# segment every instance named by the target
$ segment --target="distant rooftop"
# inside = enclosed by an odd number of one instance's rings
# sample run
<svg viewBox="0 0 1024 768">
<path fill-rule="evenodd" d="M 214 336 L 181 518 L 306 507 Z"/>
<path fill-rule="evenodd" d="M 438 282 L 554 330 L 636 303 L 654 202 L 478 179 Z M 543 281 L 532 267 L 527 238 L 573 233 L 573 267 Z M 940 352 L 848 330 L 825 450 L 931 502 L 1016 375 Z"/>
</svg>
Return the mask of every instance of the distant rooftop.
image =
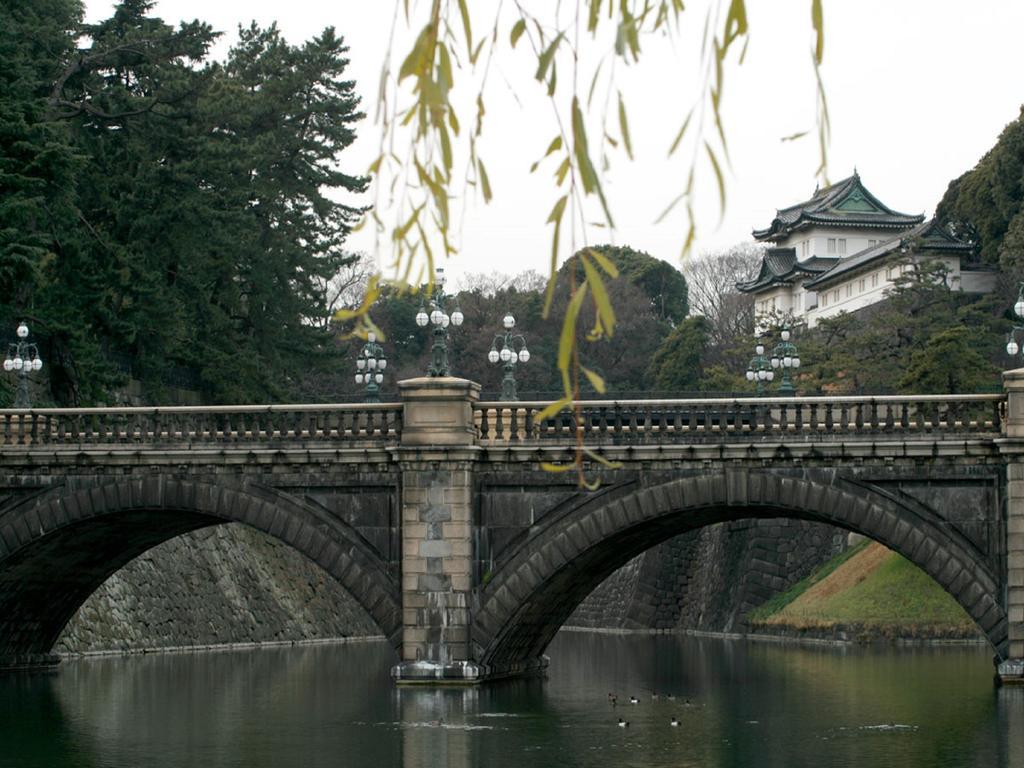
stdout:
<svg viewBox="0 0 1024 768">
<path fill-rule="evenodd" d="M 815 256 L 802 261 L 798 260 L 794 248 L 771 248 L 766 251 L 762 260 L 759 273 L 753 280 L 736 283 L 736 288 L 742 292 L 752 292 L 777 284 L 788 284 L 798 277 L 815 277 L 824 273 L 838 263 L 838 257 L 821 257 Z"/>
<path fill-rule="evenodd" d="M 924 221 L 924 214 L 912 215 L 895 211 L 884 204 L 866 188 L 855 170 L 854 175 L 816 191 L 810 199 L 777 211 L 776 216 L 767 228 L 753 230 L 754 239 L 761 241 L 777 241 L 796 231 L 813 226 L 876 228 L 883 230 L 903 230 L 919 225 Z"/>
<path fill-rule="evenodd" d="M 857 272 L 876 267 L 875 263 L 897 251 L 910 250 L 919 253 L 955 253 L 959 255 L 968 255 L 974 250 L 974 246 L 955 237 L 945 228 L 933 219 L 926 223 L 922 223 L 910 231 L 898 235 L 845 258 L 833 267 L 807 282 L 805 286 L 816 290 L 827 287 Z"/>
</svg>

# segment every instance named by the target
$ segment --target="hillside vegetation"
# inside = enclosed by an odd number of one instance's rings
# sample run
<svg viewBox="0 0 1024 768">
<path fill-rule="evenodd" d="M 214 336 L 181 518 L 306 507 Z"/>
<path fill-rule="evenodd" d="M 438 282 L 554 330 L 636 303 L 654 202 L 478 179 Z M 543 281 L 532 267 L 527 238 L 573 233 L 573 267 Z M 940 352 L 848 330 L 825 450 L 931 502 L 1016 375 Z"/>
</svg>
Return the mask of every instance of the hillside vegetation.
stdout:
<svg viewBox="0 0 1024 768">
<path fill-rule="evenodd" d="M 787 629 L 832 635 L 842 631 L 862 639 L 887 638 L 907 638 L 972 637 L 978 634 L 974 623 L 954 599 L 917 566 L 875 542 L 865 542 L 838 555 L 809 577 L 750 614 L 748 618 L 753 629 Z"/>
</svg>

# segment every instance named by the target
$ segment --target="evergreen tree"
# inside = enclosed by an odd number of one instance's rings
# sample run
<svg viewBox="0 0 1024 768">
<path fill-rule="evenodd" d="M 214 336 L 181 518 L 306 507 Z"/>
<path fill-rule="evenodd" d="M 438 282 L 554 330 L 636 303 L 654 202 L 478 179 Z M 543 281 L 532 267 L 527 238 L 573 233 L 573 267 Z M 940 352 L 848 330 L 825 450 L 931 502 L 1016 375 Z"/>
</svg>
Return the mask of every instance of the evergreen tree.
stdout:
<svg viewBox="0 0 1024 768">
<path fill-rule="evenodd" d="M 993 148 L 987 152 L 974 168 L 951 182 L 936 211 L 936 218 L 952 223 L 966 234 L 977 237 L 981 259 L 985 262 L 1013 272 L 1014 279 L 1024 277 L 1024 257 L 1018 247 L 1024 233 L 1024 106 L 1021 115 L 1004 129 Z M 1011 230 L 1015 233 L 1013 242 L 1005 242 Z"/>
<path fill-rule="evenodd" d="M 342 244 L 363 209 L 334 197 L 364 191 L 367 180 L 340 171 L 341 153 L 354 140 L 354 125 L 361 117 L 352 81 L 344 79 L 346 47 L 332 28 L 303 45 L 290 46 L 275 29 L 247 28 L 223 65 L 207 60 L 216 33 L 198 21 L 171 27 L 152 15 L 153 0 L 121 0 L 108 20 L 81 26 L 81 5 L 71 0 L 0 4 L 0 283 L 5 316 L 30 312 L 34 328 L 43 335 L 53 398 L 60 403 L 102 402 L 129 375 L 142 380 L 151 399 L 160 401 L 167 378 L 178 367 L 192 371 L 208 400 L 244 402 L 290 397 L 300 376 L 328 364 L 334 351 L 323 286 L 349 258 Z"/>
<path fill-rule="evenodd" d="M 50 330 L 35 301 L 43 274 L 55 258 L 62 234 L 74 220 L 72 189 L 80 160 L 71 144 L 67 126 L 48 119 L 53 84 L 73 53 L 73 41 L 69 31 L 79 23 L 82 5 L 75 0 L 44 0 L 28 3 L 17 0 L 0 0 L 0 322 L 6 335 L 21 316 L 29 319 L 38 340 L 48 339 Z M 52 348 L 44 343 L 44 353 L 51 358 Z M 0 394 L 6 401 L 9 390 Z"/>
<path fill-rule="evenodd" d="M 620 278 L 639 288 L 647 298 L 652 313 L 660 320 L 675 325 L 688 315 L 689 311 L 687 282 L 685 277 L 674 265 L 628 246 L 599 245 L 592 248 L 609 258 L 619 270 Z M 583 272 L 578 260 L 574 258 L 565 262 L 559 271 L 560 280 L 566 276 L 571 265 L 576 265 L 578 278 L 582 280 Z"/>
<path fill-rule="evenodd" d="M 684 320 L 666 337 L 655 353 L 651 361 L 648 373 L 653 389 L 659 392 L 674 393 L 694 392 L 702 389 L 704 382 L 704 372 L 703 359 L 709 343 L 710 322 L 704 316 L 695 316 Z"/>
</svg>

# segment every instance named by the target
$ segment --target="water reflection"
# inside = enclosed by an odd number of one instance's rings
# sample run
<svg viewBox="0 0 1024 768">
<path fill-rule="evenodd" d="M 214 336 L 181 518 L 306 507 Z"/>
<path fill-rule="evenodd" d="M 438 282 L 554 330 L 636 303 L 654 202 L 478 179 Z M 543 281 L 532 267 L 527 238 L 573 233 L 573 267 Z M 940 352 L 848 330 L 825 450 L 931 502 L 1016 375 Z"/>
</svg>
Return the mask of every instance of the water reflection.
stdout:
<svg viewBox="0 0 1024 768">
<path fill-rule="evenodd" d="M 406 766 L 623 766 L 806 766 L 1006 768 L 1024 765 L 1024 690 L 993 688 L 991 660 L 982 648 L 880 650 L 795 648 L 715 640 L 563 634 L 553 644 L 548 678 L 512 681 L 480 688 L 393 688 L 387 675 L 394 656 L 384 644 L 320 646 L 242 652 L 105 659 L 66 663 L 56 675 L 0 677 L 0 766 Z M 629 729 L 615 727 L 619 716 L 630 721 Z M 617 707 L 608 703 L 608 692 L 619 694 Z"/>
</svg>

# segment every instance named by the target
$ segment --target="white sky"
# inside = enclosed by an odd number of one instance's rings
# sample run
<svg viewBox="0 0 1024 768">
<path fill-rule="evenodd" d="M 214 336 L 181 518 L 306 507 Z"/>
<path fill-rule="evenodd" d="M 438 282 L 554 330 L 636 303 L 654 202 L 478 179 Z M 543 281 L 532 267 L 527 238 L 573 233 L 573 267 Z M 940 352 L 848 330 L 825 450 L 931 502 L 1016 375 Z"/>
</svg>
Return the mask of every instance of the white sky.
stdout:
<svg viewBox="0 0 1024 768">
<path fill-rule="evenodd" d="M 832 120 L 830 178 L 843 178 L 856 166 L 867 186 L 893 209 L 932 214 L 949 181 L 974 165 L 1024 103 L 1023 3 L 1006 0 L 826 0 L 825 80 Z M 781 137 L 814 128 L 815 107 L 808 0 L 748 0 L 752 36 L 745 63 L 728 74 L 724 111 L 732 156 L 726 213 L 719 226 L 716 185 L 706 168 L 698 189 L 698 253 L 749 239 L 750 229 L 768 225 L 776 209 L 803 200 L 813 192 L 818 157 L 815 138 L 782 144 Z M 550 227 L 544 223 L 556 196 L 549 172 L 526 173 L 556 133 L 550 107 L 531 75 L 534 68 L 522 40 L 516 52 L 508 51 L 506 21 L 487 100 L 487 122 L 481 148 L 496 195 L 493 203 L 468 202 L 461 227 L 461 253 L 449 263 L 449 272 L 546 270 L 550 254 Z M 685 35 L 674 49 L 665 40 L 646 40 L 640 65 L 618 71 L 618 83 L 628 103 L 636 161 L 614 160 L 606 181 L 618 232 L 591 231 L 588 241 L 624 243 L 677 263 L 685 231 L 681 216 L 656 225 L 652 222 L 681 188 L 686 160 L 666 161 L 666 149 L 696 94 L 694 39 Z M 363 172 L 377 154 L 381 131 L 373 122 L 377 86 L 394 10 L 394 0 L 158 0 L 155 13 L 170 22 L 198 18 L 227 33 L 217 52 L 222 57 L 240 23 L 276 21 L 290 42 L 297 43 L 333 24 L 350 47 L 350 70 L 368 117 L 358 128 L 359 140 L 342 155 L 348 172 Z M 477 35 L 487 30 L 496 3 L 473 0 Z M 114 4 L 109 0 L 86 0 L 87 20 L 103 19 Z M 349 239 L 350 248 L 374 252 L 374 237 L 369 226 Z M 705 3 L 694 0 L 684 16 L 694 29 L 702 24 Z M 401 30 L 395 50 L 407 51 L 411 35 Z M 468 108 L 460 116 L 465 127 L 472 123 Z M 596 138 L 596 115 L 589 131 Z M 390 253 L 377 255 L 387 265 Z"/>
</svg>

